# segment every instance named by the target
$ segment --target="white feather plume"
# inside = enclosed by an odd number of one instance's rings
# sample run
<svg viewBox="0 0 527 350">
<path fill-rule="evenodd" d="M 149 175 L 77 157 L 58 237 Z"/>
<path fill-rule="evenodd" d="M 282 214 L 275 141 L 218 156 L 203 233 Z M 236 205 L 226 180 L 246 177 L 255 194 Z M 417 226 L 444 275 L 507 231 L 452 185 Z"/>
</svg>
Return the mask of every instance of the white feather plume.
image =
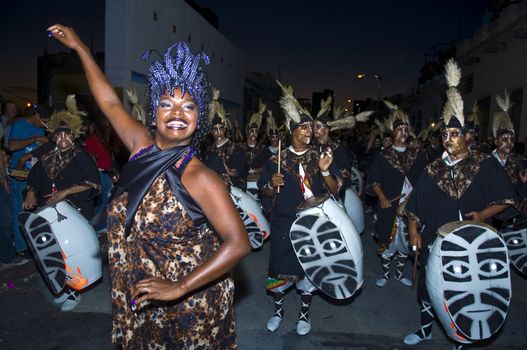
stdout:
<svg viewBox="0 0 527 350">
<path fill-rule="evenodd" d="M 290 132 L 290 122 L 297 123 L 301 122 L 301 114 L 310 115 L 308 111 L 302 106 L 300 104 L 294 96 L 294 91 L 291 86 L 283 85 L 277 80 L 276 82 L 280 87 L 282 91 L 283 95 L 280 99 L 279 103 L 281 107 L 284 111 L 285 116 L 290 121 L 286 124 L 288 129 Z"/>
</svg>

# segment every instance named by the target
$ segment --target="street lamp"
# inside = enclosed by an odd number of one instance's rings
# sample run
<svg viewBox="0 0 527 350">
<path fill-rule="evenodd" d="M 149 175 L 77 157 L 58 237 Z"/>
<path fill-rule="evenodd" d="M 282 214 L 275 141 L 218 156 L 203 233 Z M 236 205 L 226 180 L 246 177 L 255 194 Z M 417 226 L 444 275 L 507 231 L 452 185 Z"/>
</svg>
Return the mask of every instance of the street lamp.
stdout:
<svg viewBox="0 0 527 350">
<path fill-rule="evenodd" d="M 377 81 L 377 101 L 375 111 L 375 118 L 377 118 L 380 101 L 381 95 L 382 80 L 382 76 L 378 74 L 374 74 L 373 76 Z M 367 75 L 363 73 L 360 73 L 355 75 L 357 79 L 362 79 L 366 77 Z"/>
</svg>

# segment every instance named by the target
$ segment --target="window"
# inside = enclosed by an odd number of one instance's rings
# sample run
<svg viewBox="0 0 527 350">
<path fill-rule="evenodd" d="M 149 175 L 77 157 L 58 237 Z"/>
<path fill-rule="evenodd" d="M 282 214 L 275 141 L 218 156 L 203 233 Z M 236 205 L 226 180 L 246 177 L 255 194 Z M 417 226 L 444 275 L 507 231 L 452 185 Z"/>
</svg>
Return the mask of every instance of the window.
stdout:
<svg viewBox="0 0 527 350">
<path fill-rule="evenodd" d="M 175 33 L 176 33 L 176 25 L 173 25 L 172 28 L 172 32 Z"/>
<path fill-rule="evenodd" d="M 191 42 L 191 35 L 188 35 L 188 40 L 187 40 L 190 45 Z"/>
<path fill-rule="evenodd" d="M 155 12 L 153 12 L 153 20 L 156 21 L 157 21 L 157 13 Z"/>
<path fill-rule="evenodd" d="M 203 43 L 201 46 L 201 51 L 204 51 L 205 49 Z"/>
</svg>

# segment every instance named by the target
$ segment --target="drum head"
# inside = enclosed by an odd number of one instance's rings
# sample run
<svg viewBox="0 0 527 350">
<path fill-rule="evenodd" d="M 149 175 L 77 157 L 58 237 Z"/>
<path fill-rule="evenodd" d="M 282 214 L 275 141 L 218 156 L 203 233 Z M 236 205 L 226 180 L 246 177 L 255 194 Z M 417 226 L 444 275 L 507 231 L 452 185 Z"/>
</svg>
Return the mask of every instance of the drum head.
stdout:
<svg viewBox="0 0 527 350">
<path fill-rule="evenodd" d="M 447 312 L 451 320 L 452 326 L 465 337 L 473 341 L 487 339 L 498 331 L 504 322 L 507 314 L 511 296 L 511 289 L 507 249 L 504 242 L 495 232 L 493 228 L 474 222 L 465 223 L 460 226 L 458 222 L 455 229 L 440 241 L 439 260 L 442 279 L 443 312 Z"/>
<path fill-rule="evenodd" d="M 527 222 L 524 222 L 520 225 L 516 225 L 509 227 L 503 228 L 500 233 L 508 249 L 508 254 L 512 264 L 519 272 L 525 276 L 527 276 Z"/>
<path fill-rule="evenodd" d="M 67 274 L 65 264 L 60 245 L 51 227 L 50 223 L 40 216 L 29 212 L 22 212 L 18 215 L 18 219 L 21 229 L 25 236 L 32 253 L 37 266 L 44 280 L 50 289 L 56 294 L 63 290 L 66 283 L 66 278 Z"/>
<path fill-rule="evenodd" d="M 357 281 L 358 277 L 357 267 L 338 227 L 324 216 L 310 215 L 303 215 L 296 219 L 291 228 L 290 235 L 292 245 L 298 260 L 310 281 L 323 292 L 334 299 L 345 299 L 351 297 L 360 286 Z"/>
<path fill-rule="evenodd" d="M 248 213 L 239 207 L 236 207 L 240 217 L 243 222 L 248 234 L 249 240 L 252 248 L 257 249 L 261 247 L 263 243 L 264 239 L 264 235 L 255 221 Z"/>
<path fill-rule="evenodd" d="M 299 211 L 315 207 L 319 205 L 329 198 L 329 194 L 325 193 L 324 193 L 317 196 L 314 196 L 304 201 L 297 206 L 297 211 Z"/>
</svg>

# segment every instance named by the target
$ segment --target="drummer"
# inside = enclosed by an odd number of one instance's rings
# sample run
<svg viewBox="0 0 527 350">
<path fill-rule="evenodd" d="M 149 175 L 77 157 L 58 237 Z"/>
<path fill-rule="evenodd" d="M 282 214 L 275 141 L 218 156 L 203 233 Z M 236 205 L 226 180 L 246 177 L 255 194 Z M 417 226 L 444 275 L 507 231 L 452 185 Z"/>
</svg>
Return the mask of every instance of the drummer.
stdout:
<svg viewBox="0 0 527 350">
<path fill-rule="evenodd" d="M 80 135 L 80 129 L 82 125 L 81 117 L 86 113 L 77 110 L 75 95 L 69 95 L 66 100 L 67 110 L 56 112 L 51 116 L 48 129 L 53 136 L 54 147 L 49 149 L 32 168 L 28 176 L 25 200 L 23 204 L 24 209 L 28 210 L 66 200 L 78 208 L 83 215 L 89 220 L 94 216 L 95 212 L 96 201 L 101 189 L 100 177 L 95 161 L 76 141 Z M 66 287 L 65 292 L 53 301 L 57 304 L 62 304 L 61 311 L 69 311 L 76 307 L 80 301 L 81 296 L 75 291 Z"/>
<path fill-rule="evenodd" d="M 257 140 L 264 113 L 266 109 L 266 105 L 259 101 L 259 110 L 251 116 L 246 129 L 246 142 L 241 146 L 244 151 L 245 159 L 246 163 L 249 168 L 248 172 L 249 176 L 253 174 L 259 174 L 261 171 L 267 159 L 262 159 L 261 157 L 264 146 Z"/>
<path fill-rule="evenodd" d="M 281 106 L 285 113 L 287 120 L 287 126 L 292 135 L 291 146 L 282 150 L 277 156 L 273 156 L 266 164 L 258 181 L 258 188 L 262 191 L 263 195 L 273 199 L 274 204 L 270 217 L 270 222 L 272 235 L 268 276 L 266 284 L 267 291 L 274 297 L 275 313 L 267 322 L 267 329 L 272 332 L 278 329 L 284 316 L 284 296 L 286 291 L 294 285 L 301 293 L 301 306 L 296 330 L 299 335 L 307 335 L 311 329 L 309 310 L 312 298 L 312 294 L 316 288 L 306 277 L 295 255 L 289 236 L 291 226 L 296 218 L 296 207 L 307 199 L 327 191 L 337 195 L 339 187 L 336 177 L 336 169 L 332 167 L 333 155 L 331 149 L 326 149 L 322 155 L 310 145 L 313 135 L 312 127 L 313 119 L 305 109 L 294 99 L 292 87 L 284 87 L 279 83 L 283 92 L 283 96 L 280 101 Z"/>
<path fill-rule="evenodd" d="M 426 164 L 426 155 L 417 149 L 408 147 L 409 125 L 409 119 L 406 113 L 396 106 L 388 101 L 384 101 L 391 111 L 386 127 L 391 131 L 393 138 L 393 144 L 381 150 L 374 159 L 368 172 L 367 191 L 373 196 L 377 196 L 378 202 L 376 210 L 377 220 L 375 228 L 379 246 L 377 251 L 380 257 L 383 271 L 382 277 L 376 280 L 376 286 L 381 287 L 387 286 L 390 276 L 392 260 L 396 260 L 396 267 L 395 278 L 405 286 L 412 286 L 412 281 L 403 274 L 408 255 L 393 246 L 398 231 L 401 224 L 398 220 L 399 207 L 404 205 L 418 177 Z"/>
<path fill-rule="evenodd" d="M 210 105 L 209 116 L 209 123 L 212 125 L 211 132 L 215 142 L 206 150 L 206 165 L 215 171 L 218 175 L 222 176 L 226 184 L 232 184 L 241 188 L 245 188 L 246 164 L 242 148 L 228 138 L 231 127 L 232 128 L 230 120 L 227 118 L 225 110 L 223 106 L 219 101 L 220 90 L 213 88 L 213 99 Z"/>
<path fill-rule="evenodd" d="M 426 289 L 426 268 L 429 252 L 428 247 L 433 243 L 438 228 L 446 223 L 461 220 L 472 220 L 478 222 L 486 222 L 490 218 L 504 210 L 509 205 L 514 205 L 512 189 L 503 169 L 492 156 L 468 149 L 466 141 L 467 127 L 463 113 L 463 102 L 456 86 L 461 77 L 461 72 L 454 60 L 449 60 L 446 65 L 448 90 L 446 103 L 443 112 L 444 126 L 442 132 L 442 141 L 445 151 L 440 158 L 427 165 L 417 182 L 406 206 L 405 213 L 409 220 L 409 234 L 410 244 L 420 253 L 419 258 L 420 264 L 418 284 L 418 298 L 421 309 L 421 325 L 417 331 L 404 337 L 404 344 L 413 345 L 431 338 L 432 325 L 434 317 L 429 296 Z M 465 345 L 456 344 L 453 349 L 463 349 Z"/>
<path fill-rule="evenodd" d="M 524 156 L 514 152 L 515 134 L 514 126 L 508 112 L 511 106 L 510 97 L 506 89 L 504 96 L 496 96 L 498 106 L 500 107 L 500 111 L 496 112 L 493 117 L 493 132 L 496 148 L 492 151 L 492 155 L 496 158 L 503 167 L 509 178 L 514 189 L 517 200 L 522 208 L 527 200 L 527 162 Z"/>
</svg>

